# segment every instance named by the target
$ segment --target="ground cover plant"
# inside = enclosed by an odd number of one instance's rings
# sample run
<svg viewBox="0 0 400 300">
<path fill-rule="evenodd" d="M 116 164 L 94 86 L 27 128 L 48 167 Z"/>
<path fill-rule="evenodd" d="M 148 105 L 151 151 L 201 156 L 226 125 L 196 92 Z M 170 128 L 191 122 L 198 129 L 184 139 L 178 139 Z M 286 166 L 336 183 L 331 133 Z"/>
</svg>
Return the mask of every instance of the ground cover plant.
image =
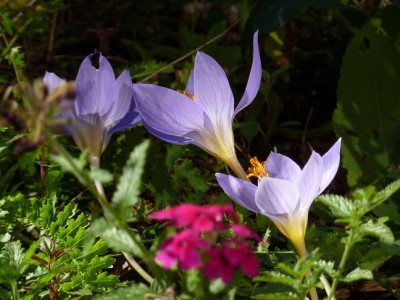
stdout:
<svg viewBox="0 0 400 300">
<path fill-rule="evenodd" d="M 0 4 L 0 175 L 0 299 L 200 299 L 400 299 L 400 265 L 400 177 L 400 106 L 398 91 L 400 80 L 400 5 L 390 0 L 337 0 L 121 1 L 6 1 Z"/>
</svg>

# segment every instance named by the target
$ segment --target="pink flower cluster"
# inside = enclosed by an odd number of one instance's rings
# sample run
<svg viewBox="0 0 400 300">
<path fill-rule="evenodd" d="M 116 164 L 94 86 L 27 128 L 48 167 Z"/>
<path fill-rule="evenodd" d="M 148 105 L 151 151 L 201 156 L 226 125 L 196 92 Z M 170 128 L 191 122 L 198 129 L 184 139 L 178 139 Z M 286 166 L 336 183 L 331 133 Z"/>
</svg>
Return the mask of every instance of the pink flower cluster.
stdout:
<svg viewBox="0 0 400 300">
<path fill-rule="evenodd" d="M 236 270 L 240 268 L 246 276 L 253 277 L 257 275 L 259 266 L 257 259 L 246 239 L 254 239 L 259 242 L 260 240 L 259 236 L 246 226 L 239 224 L 237 216 L 231 204 L 221 205 L 207 205 L 201 206 L 185 203 L 165 210 L 156 211 L 148 216 L 159 221 L 169 221 L 171 225 L 181 230 L 174 235 L 167 238 L 162 244 L 156 256 L 156 260 L 164 269 L 170 269 L 177 263 L 181 270 L 185 271 L 191 269 L 200 269 L 208 279 L 213 279 L 220 278 L 227 284 L 230 282 Z M 223 239 L 219 243 L 219 238 L 224 232 L 224 237 L 230 229 L 231 237 Z M 224 221 L 224 217 L 228 218 L 234 223 L 230 225 Z"/>
</svg>

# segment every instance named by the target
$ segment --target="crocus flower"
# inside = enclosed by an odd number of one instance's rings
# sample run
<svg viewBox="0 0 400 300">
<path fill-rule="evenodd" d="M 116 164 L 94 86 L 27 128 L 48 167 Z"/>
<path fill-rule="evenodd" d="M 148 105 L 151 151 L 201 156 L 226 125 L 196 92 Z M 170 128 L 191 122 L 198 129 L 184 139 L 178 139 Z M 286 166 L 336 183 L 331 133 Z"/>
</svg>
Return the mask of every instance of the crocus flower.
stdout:
<svg viewBox="0 0 400 300">
<path fill-rule="evenodd" d="M 252 167 L 249 175 L 258 177 L 258 186 L 250 182 L 231 176 L 217 173 L 216 176 L 219 183 L 227 195 L 240 205 L 254 212 L 262 214 L 271 219 L 278 228 L 294 245 L 298 253 L 302 256 L 307 256 L 304 239 L 308 218 L 308 211 L 314 199 L 324 191 L 334 177 L 338 169 L 340 158 L 340 151 L 341 141 L 340 138 L 322 158 L 319 154 L 313 151 L 306 165 L 301 169 L 293 160 L 283 155 L 271 152 L 265 164 L 260 164 L 256 158 L 252 160 Z"/>
<path fill-rule="evenodd" d="M 88 149 L 90 159 L 98 160 L 108 144 L 113 133 L 130 128 L 140 121 L 140 117 L 137 111 L 133 100 L 132 83 L 128 70 L 124 70 L 116 80 L 115 78 L 114 71 L 106 58 L 100 52 L 96 52 L 86 57 L 80 66 L 76 79 L 76 99 L 66 100 L 60 105 L 66 109 L 57 115 L 57 118 L 65 119 L 65 123 L 61 126 L 63 130 L 72 136 L 76 144 L 83 151 Z M 50 93 L 65 81 L 55 74 L 47 71 L 44 77 L 44 82 L 48 87 Z"/>
<path fill-rule="evenodd" d="M 247 178 L 236 157 L 232 127 L 233 119 L 237 113 L 250 104 L 254 99 L 258 91 L 261 79 L 262 71 L 258 43 L 258 33 L 254 33 L 253 43 L 253 60 L 250 74 L 244 94 L 235 109 L 233 94 L 226 75 L 223 69 L 213 58 L 202 52 L 197 52 L 194 68 L 191 73 L 185 91 L 177 91 L 150 84 L 134 84 L 134 95 L 140 115 L 146 128 L 157 137 L 167 142 L 180 145 L 187 144 L 193 144 L 225 162 L 239 177 Z"/>
</svg>

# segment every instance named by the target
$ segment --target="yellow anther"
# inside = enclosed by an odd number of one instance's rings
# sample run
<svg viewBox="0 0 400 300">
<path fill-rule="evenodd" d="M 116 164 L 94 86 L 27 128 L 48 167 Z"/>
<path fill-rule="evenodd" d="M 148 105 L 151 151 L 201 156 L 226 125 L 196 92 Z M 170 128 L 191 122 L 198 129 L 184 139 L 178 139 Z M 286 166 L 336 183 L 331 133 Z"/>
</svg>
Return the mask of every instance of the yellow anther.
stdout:
<svg viewBox="0 0 400 300">
<path fill-rule="evenodd" d="M 254 157 L 250 159 L 250 163 L 252 166 L 248 168 L 248 171 L 247 178 L 255 177 L 259 178 L 268 177 L 268 173 L 264 168 L 266 162 L 264 161 L 260 163 L 257 158 L 258 157 Z"/>
<path fill-rule="evenodd" d="M 179 89 L 176 91 L 186 96 L 192 100 L 193 102 L 195 98 L 194 95 L 193 95 L 186 90 L 179 90 Z"/>
</svg>

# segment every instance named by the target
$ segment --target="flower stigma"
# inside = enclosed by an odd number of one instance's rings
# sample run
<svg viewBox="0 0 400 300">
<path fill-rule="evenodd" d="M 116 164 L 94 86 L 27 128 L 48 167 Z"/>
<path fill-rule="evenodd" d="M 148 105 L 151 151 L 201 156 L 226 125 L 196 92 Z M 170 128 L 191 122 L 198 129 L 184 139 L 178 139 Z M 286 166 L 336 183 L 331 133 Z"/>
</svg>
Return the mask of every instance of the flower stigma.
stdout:
<svg viewBox="0 0 400 300">
<path fill-rule="evenodd" d="M 260 179 L 264 177 L 268 177 L 269 176 L 267 171 L 264 168 L 266 161 L 264 161 L 260 163 L 256 156 L 250 159 L 251 168 L 250 166 L 248 169 L 247 173 L 247 178 L 256 177 Z"/>
<path fill-rule="evenodd" d="M 177 93 L 178 92 L 186 96 L 192 100 L 193 102 L 195 99 L 194 95 L 193 95 L 189 92 L 186 90 L 181 90 L 177 89 Z"/>
</svg>

